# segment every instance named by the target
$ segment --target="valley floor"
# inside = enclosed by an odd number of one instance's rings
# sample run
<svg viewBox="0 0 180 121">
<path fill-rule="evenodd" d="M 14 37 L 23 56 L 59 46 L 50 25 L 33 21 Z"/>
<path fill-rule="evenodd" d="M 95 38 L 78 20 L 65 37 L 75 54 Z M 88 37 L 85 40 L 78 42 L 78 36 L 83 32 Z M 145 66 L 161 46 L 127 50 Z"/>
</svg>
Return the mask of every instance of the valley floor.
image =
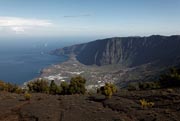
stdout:
<svg viewBox="0 0 180 121">
<path fill-rule="evenodd" d="M 164 70 L 164 66 L 162 67 L 158 66 L 153 66 L 153 64 L 147 64 L 136 67 L 126 68 L 128 67 L 123 67 L 120 65 L 113 65 L 99 66 L 93 65 L 89 66 L 81 64 L 80 62 L 76 60 L 76 58 L 72 56 L 68 61 L 55 65 L 45 68 L 41 71 L 40 79 L 41 78 L 43 78 L 50 81 L 54 79 L 56 83 L 59 84 L 63 81 L 68 81 L 73 77 L 80 75 L 86 79 L 86 88 L 87 90 L 91 90 L 96 89 L 102 86 L 107 82 L 115 83 L 117 85 L 123 86 L 127 84 L 129 81 L 146 80 L 146 77 L 152 77 L 157 74 L 163 70 Z"/>
<path fill-rule="evenodd" d="M 117 94 L 113 95 L 111 99 L 106 99 L 100 95 L 68 95 L 64 96 L 60 95 L 52 95 L 37 93 L 32 94 L 32 97 L 30 101 L 24 101 L 24 94 L 15 94 L 4 92 L 0 92 L 0 121 L 179 121 L 180 117 L 180 88 L 174 89 L 161 89 L 157 90 L 137 91 L 132 91 L 120 90 Z M 146 101 L 150 101 L 154 103 L 153 107 L 142 108 L 140 104 L 140 99 L 145 99 Z"/>
</svg>

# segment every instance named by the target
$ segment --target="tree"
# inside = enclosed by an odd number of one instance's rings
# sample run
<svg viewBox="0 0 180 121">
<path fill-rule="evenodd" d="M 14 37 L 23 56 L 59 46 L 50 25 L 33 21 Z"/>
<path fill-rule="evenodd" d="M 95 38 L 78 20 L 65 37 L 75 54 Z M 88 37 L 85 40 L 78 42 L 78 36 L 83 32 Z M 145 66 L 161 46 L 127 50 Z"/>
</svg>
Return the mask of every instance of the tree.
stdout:
<svg viewBox="0 0 180 121">
<path fill-rule="evenodd" d="M 105 86 L 99 87 L 101 88 L 96 91 L 106 96 L 106 98 L 111 98 L 112 95 L 117 92 L 117 89 L 114 84 L 109 83 L 105 83 Z"/>
<path fill-rule="evenodd" d="M 69 93 L 72 94 L 85 94 L 86 91 L 85 87 L 86 79 L 80 76 L 75 77 L 71 78 L 70 84 L 69 87 Z"/>
<path fill-rule="evenodd" d="M 55 84 L 54 80 L 52 80 L 50 84 L 49 91 L 50 94 L 60 94 L 61 92 L 61 88 Z"/>
<path fill-rule="evenodd" d="M 36 92 L 40 92 L 47 93 L 49 90 L 49 83 L 45 80 L 41 79 L 37 79 L 36 81 L 29 82 L 27 85 L 27 86 L 29 89 L 29 91 Z"/>
<path fill-rule="evenodd" d="M 61 86 L 60 84 L 61 90 L 62 88 L 61 94 L 66 95 L 64 94 L 68 94 L 69 86 L 70 85 L 66 82 L 61 82 Z"/>
</svg>

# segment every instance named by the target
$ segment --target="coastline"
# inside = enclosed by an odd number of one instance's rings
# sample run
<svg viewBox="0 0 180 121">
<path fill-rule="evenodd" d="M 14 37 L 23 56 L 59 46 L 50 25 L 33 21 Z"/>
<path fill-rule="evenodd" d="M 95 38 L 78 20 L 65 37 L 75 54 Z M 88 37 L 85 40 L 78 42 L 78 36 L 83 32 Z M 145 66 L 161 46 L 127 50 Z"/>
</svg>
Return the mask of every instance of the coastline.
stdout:
<svg viewBox="0 0 180 121">
<path fill-rule="evenodd" d="M 86 87 L 88 90 L 93 89 L 100 88 L 98 87 L 105 86 L 103 85 L 107 82 L 115 83 L 119 80 L 114 74 L 110 73 L 109 72 L 109 68 L 112 72 L 117 70 L 118 69 L 111 66 L 98 66 L 94 65 L 88 66 L 81 63 L 76 59 L 75 55 L 69 55 L 68 58 L 68 60 L 58 64 L 55 64 L 46 68 L 43 68 L 39 77 L 37 78 L 40 78 L 45 79 L 49 81 L 54 80 L 55 82 L 55 83 L 59 84 L 64 81 L 69 82 L 72 77 L 80 75 L 87 79 Z"/>
<path fill-rule="evenodd" d="M 117 64 L 113 65 L 98 66 L 96 65 L 85 65 L 79 62 L 73 54 L 65 56 L 69 58 L 66 61 L 56 64 L 51 65 L 42 69 L 41 72 L 38 77 L 35 78 L 29 81 L 24 83 L 24 87 L 26 87 L 26 84 L 31 81 L 38 79 L 44 79 L 48 81 L 50 83 L 53 79 L 58 86 L 60 83 L 64 81 L 69 82 L 72 77 L 77 76 L 79 75 L 83 77 L 87 80 L 86 85 L 86 89 L 89 90 L 94 90 L 102 86 L 107 82 L 109 83 L 113 83 L 120 87 L 124 87 L 125 86 L 129 83 L 134 82 L 141 80 L 147 80 L 149 79 L 145 77 L 153 77 L 154 74 L 157 73 L 161 72 L 161 69 L 157 71 L 157 68 L 152 68 L 153 63 L 145 64 L 140 66 L 127 68 Z M 151 71 L 148 70 L 152 69 L 151 70 Z"/>
<path fill-rule="evenodd" d="M 145 77 L 152 76 L 156 73 L 160 72 L 162 70 L 157 70 L 152 68 L 151 64 L 147 64 L 136 67 L 133 67 L 125 68 L 120 65 L 117 64 L 113 65 L 100 66 L 94 65 L 85 65 L 81 63 L 76 59 L 75 55 L 71 54 L 72 55 L 63 55 L 67 57 L 67 60 L 64 61 L 60 63 L 51 65 L 42 69 L 40 75 L 35 78 L 26 82 L 24 82 L 23 87 L 26 87 L 27 83 L 31 81 L 33 81 L 37 79 L 44 79 L 50 82 L 50 81 L 54 80 L 56 84 L 60 85 L 59 84 L 64 81 L 69 82 L 71 78 L 78 75 L 82 76 L 87 79 L 86 85 L 86 89 L 89 90 L 95 90 L 100 87 L 105 85 L 106 82 L 111 83 L 113 83 L 122 88 L 129 83 L 133 82 L 137 82 L 139 80 L 146 80 Z M 148 72 L 143 70 L 149 70 L 152 69 L 152 71 L 147 73 Z"/>
<path fill-rule="evenodd" d="M 62 55 L 63 59 L 56 63 L 47 65 L 48 66 L 43 67 L 40 69 L 39 69 L 37 73 L 38 73 L 38 75 L 31 79 L 26 81 L 19 85 L 21 88 L 25 88 L 28 86 L 26 86 L 28 82 L 34 81 L 35 80 L 41 78 L 41 74 L 44 73 L 41 71 L 47 68 L 51 67 L 55 65 L 63 63 L 69 60 L 69 57 L 64 55 Z M 48 55 L 51 55 L 59 57 L 61 56 L 50 54 Z"/>
</svg>

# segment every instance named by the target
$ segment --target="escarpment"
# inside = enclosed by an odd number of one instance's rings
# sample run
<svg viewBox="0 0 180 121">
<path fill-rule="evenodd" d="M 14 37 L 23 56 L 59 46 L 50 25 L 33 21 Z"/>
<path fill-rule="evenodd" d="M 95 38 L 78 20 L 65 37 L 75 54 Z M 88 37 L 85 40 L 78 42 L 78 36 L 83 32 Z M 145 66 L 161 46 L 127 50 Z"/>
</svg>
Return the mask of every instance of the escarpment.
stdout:
<svg viewBox="0 0 180 121">
<path fill-rule="evenodd" d="M 51 53 L 58 55 L 68 55 L 73 54 L 75 55 L 77 60 L 82 63 L 86 65 L 96 65 L 100 66 L 104 65 L 115 64 L 123 65 L 129 67 L 137 66 L 148 63 L 154 62 L 156 61 L 166 63 L 170 63 L 168 64 L 174 63 L 175 60 L 179 60 L 180 56 L 180 36 L 178 35 L 168 36 L 152 35 L 154 36 L 144 37 L 116 37 L 98 40 L 82 44 L 75 45 L 55 50 Z"/>
</svg>

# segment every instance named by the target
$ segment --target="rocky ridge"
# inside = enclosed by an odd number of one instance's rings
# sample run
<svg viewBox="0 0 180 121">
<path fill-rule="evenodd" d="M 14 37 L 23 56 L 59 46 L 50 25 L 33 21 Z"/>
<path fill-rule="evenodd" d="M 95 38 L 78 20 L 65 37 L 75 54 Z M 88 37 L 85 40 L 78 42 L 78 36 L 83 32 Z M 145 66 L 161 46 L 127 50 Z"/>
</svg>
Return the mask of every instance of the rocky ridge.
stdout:
<svg viewBox="0 0 180 121">
<path fill-rule="evenodd" d="M 59 64 L 43 69 L 40 77 L 50 80 L 54 80 L 59 83 L 62 81 L 69 81 L 71 77 L 75 76 L 80 75 L 84 77 L 88 80 L 86 85 L 88 89 L 96 88 L 102 85 L 107 82 L 111 82 L 116 84 L 122 87 L 126 86 L 129 82 L 146 81 L 156 81 L 159 75 L 163 72 L 169 68 L 180 64 L 180 36 L 176 35 L 170 36 L 166 36 L 155 35 L 147 37 L 117 37 L 98 40 L 87 43 L 75 45 L 63 48 L 57 49 L 51 52 L 52 54 L 59 55 L 65 55 L 71 58 L 66 62 Z"/>
<path fill-rule="evenodd" d="M 79 62 L 86 65 L 94 65 L 94 64 L 99 66 L 115 64 L 122 65 L 128 67 L 140 66 L 141 65 L 154 62 L 158 62 L 167 64 L 175 64 L 176 60 L 180 60 L 180 36 L 176 35 L 172 36 L 168 36 L 152 35 L 154 36 L 144 37 L 117 37 L 98 40 L 87 43 L 75 45 L 55 50 L 51 53 L 58 55 L 70 55 L 74 54 Z"/>
</svg>

